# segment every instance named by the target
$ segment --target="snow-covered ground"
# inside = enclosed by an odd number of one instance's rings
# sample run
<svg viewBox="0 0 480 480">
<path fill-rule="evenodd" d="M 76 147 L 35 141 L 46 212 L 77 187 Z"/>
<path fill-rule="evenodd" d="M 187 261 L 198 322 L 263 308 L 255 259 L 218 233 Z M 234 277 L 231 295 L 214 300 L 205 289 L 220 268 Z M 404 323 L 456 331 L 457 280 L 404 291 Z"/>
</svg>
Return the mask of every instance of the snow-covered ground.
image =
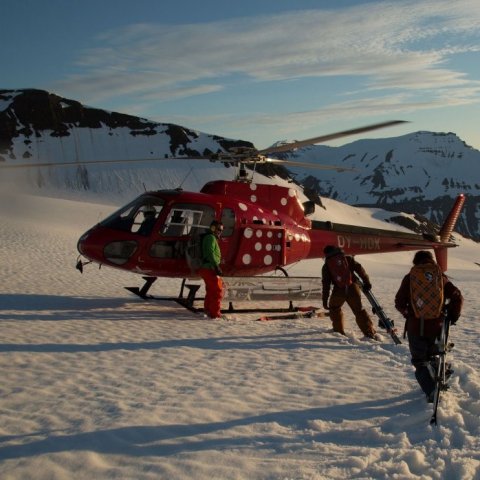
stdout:
<svg viewBox="0 0 480 480">
<path fill-rule="evenodd" d="M 438 427 L 429 426 L 431 410 L 415 382 L 406 343 L 396 346 L 385 333 L 380 344 L 363 339 L 348 309 L 344 309 L 350 326 L 347 337 L 332 333 L 328 317 L 258 322 L 255 314 L 237 314 L 228 321 L 208 321 L 171 302 L 142 301 L 122 288 L 141 284 L 140 276 L 88 265 L 82 275 L 75 269 L 77 240 L 87 228 L 113 211 L 116 207 L 42 197 L 23 197 L 0 195 L 0 263 L 2 287 L 0 293 L 0 478 L 5 479 L 201 479 L 480 479 L 480 375 L 478 371 L 480 344 L 478 317 L 480 282 L 480 246 L 460 238 L 460 247 L 450 251 L 449 274 L 463 292 L 466 300 L 463 317 L 450 333 L 455 345 L 451 358 L 455 372 L 448 392 L 441 398 Z M 392 306 L 394 295 L 411 263 L 412 253 L 358 257 L 371 275 L 375 293 L 402 333 L 404 324 Z M 319 275 L 322 261 L 313 261 L 290 268 L 290 274 Z M 177 295 L 179 282 L 159 279 L 151 293 Z M 337 221 L 348 223 L 353 210 L 343 207 L 336 216 Z"/>
</svg>

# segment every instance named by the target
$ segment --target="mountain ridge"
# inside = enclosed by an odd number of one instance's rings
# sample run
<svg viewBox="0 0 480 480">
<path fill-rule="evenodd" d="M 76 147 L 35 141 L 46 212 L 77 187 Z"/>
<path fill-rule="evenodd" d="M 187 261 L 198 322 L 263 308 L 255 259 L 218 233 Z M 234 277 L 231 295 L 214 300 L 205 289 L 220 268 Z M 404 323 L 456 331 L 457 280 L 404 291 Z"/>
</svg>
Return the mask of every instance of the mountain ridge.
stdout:
<svg viewBox="0 0 480 480">
<path fill-rule="evenodd" d="M 480 237 L 479 221 L 480 217 L 480 152 L 469 146 L 454 133 L 442 133 L 419 131 L 397 137 L 359 140 L 337 147 L 314 145 L 283 154 L 279 158 L 304 162 L 326 163 L 351 169 L 340 173 L 334 170 L 322 171 L 321 176 L 315 170 L 302 167 L 288 167 L 294 172 L 296 181 L 320 195 L 356 206 L 375 208 L 419 214 L 438 224 L 445 218 L 453 198 L 462 193 L 466 195 L 467 200 L 456 230 L 478 241 Z"/>
</svg>

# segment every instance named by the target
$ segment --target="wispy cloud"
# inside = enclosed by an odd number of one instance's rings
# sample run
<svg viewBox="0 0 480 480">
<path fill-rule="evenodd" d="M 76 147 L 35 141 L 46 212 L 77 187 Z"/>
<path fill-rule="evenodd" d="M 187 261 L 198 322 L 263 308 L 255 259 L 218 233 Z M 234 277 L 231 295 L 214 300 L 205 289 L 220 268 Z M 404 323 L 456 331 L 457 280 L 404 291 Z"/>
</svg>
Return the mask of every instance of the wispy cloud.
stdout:
<svg viewBox="0 0 480 480">
<path fill-rule="evenodd" d="M 442 101 L 449 99 L 444 89 L 454 89 L 456 101 L 461 101 L 462 92 L 471 101 L 471 91 L 478 91 L 479 84 L 469 78 L 468 73 L 448 66 L 450 58 L 459 53 L 477 51 L 480 38 L 480 2 L 476 0 L 425 0 L 410 1 L 373 2 L 342 9 L 298 11 L 275 15 L 244 18 L 212 23 L 179 25 L 137 24 L 124 29 L 106 32 L 98 42 L 103 46 L 83 52 L 77 60 L 77 74 L 64 79 L 57 87 L 62 91 L 75 92 L 77 96 L 97 101 L 124 95 L 135 95 L 140 103 L 147 100 L 161 101 L 213 92 L 229 87 L 228 80 L 237 75 L 245 81 L 260 82 L 318 77 L 355 76 L 365 90 L 386 90 L 412 94 L 424 90 L 439 90 Z"/>
</svg>

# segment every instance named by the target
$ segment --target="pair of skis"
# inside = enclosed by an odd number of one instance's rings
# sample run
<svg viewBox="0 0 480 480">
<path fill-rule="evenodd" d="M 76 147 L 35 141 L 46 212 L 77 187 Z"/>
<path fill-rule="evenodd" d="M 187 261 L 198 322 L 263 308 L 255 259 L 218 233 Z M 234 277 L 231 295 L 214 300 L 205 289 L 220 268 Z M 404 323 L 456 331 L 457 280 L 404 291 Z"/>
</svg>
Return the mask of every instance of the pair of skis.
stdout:
<svg viewBox="0 0 480 480">
<path fill-rule="evenodd" d="M 435 386 L 433 402 L 433 412 L 430 421 L 430 425 L 437 425 L 437 413 L 440 396 L 442 391 L 448 390 L 447 381 L 452 371 L 446 360 L 447 353 L 451 351 L 454 345 L 453 343 L 449 343 L 448 339 L 450 323 L 445 312 L 444 319 L 440 337 L 437 342 L 437 352 L 434 358 Z M 392 321 L 386 315 L 382 308 L 379 304 L 371 290 L 366 290 L 362 281 L 355 272 L 356 278 L 364 294 L 372 306 L 373 312 L 379 317 L 380 321 L 384 326 L 396 344 L 402 343 L 396 334 Z"/>
<path fill-rule="evenodd" d="M 372 307 L 372 311 L 379 319 L 379 324 L 388 332 L 395 344 L 400 344 L 402 343 L 396 333 L 396 329 L 394 328 L 394 324 L 385 313 L 383 309 L 376 298 L 371 289 L 366 289 L 364 284 L 362 280 L 355 271 L 354 273 L 356 280 L 365 296 L 368 300 Z"/>
<path fill-rule="evenodd" d="M 317 317 L 317 313 L 318 307 L 298 307 L 297 310 L 290 313 L 285 314 L 273 315 L 266 315 L 259 318 L 258 317 L 257 321 L 283 320 L 294 319 L 310 318 Z"/>
<path fill-rule="evenodd" d="M 437 342 L 437 352 L 434 357 L 435 367 L 435 386 L 433 404 L 433 412 L 430 421 L 430 425 L 437 425 L 437 411 L 441 392 L 448 390 L 447 380 L 452 372 L 446 361 L 446 356 L 449 351 L 451 351 L 454 345 L 453 343 L 448 343 L 448 339 L 450 323 L 446 314 L 444 314 L 444 319 L 440 336 Z"/>
</svg>

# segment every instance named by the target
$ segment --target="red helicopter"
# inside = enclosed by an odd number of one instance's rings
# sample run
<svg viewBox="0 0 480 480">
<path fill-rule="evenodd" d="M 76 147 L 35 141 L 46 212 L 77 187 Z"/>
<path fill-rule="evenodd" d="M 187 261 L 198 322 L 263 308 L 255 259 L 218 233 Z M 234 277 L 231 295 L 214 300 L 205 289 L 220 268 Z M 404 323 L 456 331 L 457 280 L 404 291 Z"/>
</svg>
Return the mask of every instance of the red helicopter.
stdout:
<svg viewBox="0 0 480 480">
<path fill-rule="evenodd" d="M 78 241 L 78 251 L 87 261 L 78 260 L 77 267 L 81 272 L 85 264 L 92 262 L 144 275 L 145 283 L 142 288 L 133 287 L 128 289 L 146 299 L 150 287 L 158 276 L 184 279 L 179 298 L 183 299 L 183 290 L 186 279 L 197 279 L 195 260 L 196 239 L 208 229 L 212 219 L 221 220 L 225 226 L 220 244 L 222 252 L 222 270 L 228 286 L 230 277 L 251 277 L 268 274 L 287 266 L 303 260 L 322 258 L 325 245 L 337 245 L 350 255 L 379 253 L 426 249 L 433 249 L 443 270 L 447 269 L 447 249 L 455 246 L 450 237 L 465 200 L 462 194 L 458 198 L 437 237 L 319 221 L 308 219 L 316 207 L 313 201 L 302 202 L 293 187 L 254 183 L 247 175 L 244 165 L 273 163 L 306 165 L 301 163 L 270 158 L 266 155 L 292 150 L 299 147 L 397 124 L 402 121 L 392 121 L 259 150 L 242 146 L 204 158 L 239 165 L 237 179 L 230 181 L 221 180 L 208 182 L 199 192 L 189 192 L 177 189 L 146 192 L 84 233 Z M 191 288 L 186 306 L 192 307 L 197 286 L 187 285 Z M 344 169 L 324 165 L 319 168 Z M 84 163 L 105 163 L 109 161 Z"/>
<path fill-rule="evenodd" d="M 213 160 L 239 164 L 240 168 L 236 181 L 219 180 L 207 183 L 199 193 L 187 192 L 180 189 L 146 192 L 86 232 L 78 241 L 78 251 L 90 261 L 145 275 L 146 284 L 140 289 L 135 287 L 128 289 L 144 298 L 156 277 L 196 278 L 195 251 L 195 239 L 208 229 L 212 219 L 221 220 L 225 227 L 221 242 L 223 274 L 227 277 L 250 277 L 267 274 L 302 260 L 322 258 L 325 245 L 337 245 L 350 255 L 404 251 L 430 248 L 434 250 L 440 265 L 447 270 L 447 249 L 456 245 L 449 240 L 465 199 L 463 195 L 459 196 L 437 237 L 318 221 L 309 219 L 315 208 L 314 201 L 301 202 L 296 189 L 277 185 L 257 184 L 247 178 L 244 164 L 278 163 L 299 165 L 299 163 L 267 158 L 265 155 L 286 151 L 306 145 L 399 123 L 394 121 L 270 148 L 260 151 L 244 147 L 213 156 Z"/>
</svg>

